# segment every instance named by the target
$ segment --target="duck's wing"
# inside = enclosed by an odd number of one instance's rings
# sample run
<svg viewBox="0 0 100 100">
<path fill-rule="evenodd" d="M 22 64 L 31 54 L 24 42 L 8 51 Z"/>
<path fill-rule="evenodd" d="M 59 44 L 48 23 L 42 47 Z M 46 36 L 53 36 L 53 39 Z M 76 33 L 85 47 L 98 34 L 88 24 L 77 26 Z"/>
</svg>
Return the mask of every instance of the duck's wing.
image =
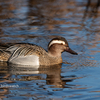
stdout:
<svg viewBox="0 0 100 100">
<path fill-rule="evenodd" d="M 31 47 L 26 47 L 28 46 L 24 47 L 20 47 L 16 48 L 12 55 L 12 57 L 19 56 L 23 56 L 32 55 L 34 51 L 35 50 Z"/>
<path fill-rule="evenodd" d="M 11 52 L 12 54 L 11 58 L 12 57 L 21 56 L 34 55 L 35 54 L 36 55 L 40 55 L 46 52 L 42 47 L 35 45 L 27 44 L 25 45 L 21 44 L 19 45 L 15 45 L 8 48 L 7 51 Z"/>
<path fill-rule="evenodd" d="M 25 43 L 17 43 L 19 44 L 14 44 L 16 45 L 11 46 L 5 50 L 11 53 L 14 53 L 15 51 L 21 49 L 19 48 L 30 47 L 34 47 L 34 45 Z"/>
<path fill-rule="evenodd" d="M 11 54 L 20 46 L 15 45 L 13 46 L 11 46 L 4 51 L 7 51 L 11 53 Z"/>
</svg>

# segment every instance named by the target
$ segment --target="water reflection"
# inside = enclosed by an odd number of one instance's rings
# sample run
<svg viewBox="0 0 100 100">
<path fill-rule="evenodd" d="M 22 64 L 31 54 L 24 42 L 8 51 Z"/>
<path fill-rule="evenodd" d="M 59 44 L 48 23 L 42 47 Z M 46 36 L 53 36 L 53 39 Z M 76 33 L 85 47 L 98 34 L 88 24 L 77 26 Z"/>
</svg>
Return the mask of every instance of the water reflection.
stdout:
<svg viewBox="0 0 100 100">
<path fill-rule="evenodd" d="M 1 67 L 1 74 L 2 72 L 1 76 L 3 80 L 2 79 L 1 83 L 4 82 L 8 81 L 9 79 L 9 82 L 14 80 L 15 82 L 15 80 L 24 81 L 39 80 L 43 80 L 45 79 L 40 76 L 42 75 L 38 76 L 37 75 L 40 74 L 46 74 L 46 78 L 45 81 L 46 79 L 46 84 L 50 85 L 54 85 L 55 89 L 56 87 L 60 88 L 64 88 L 66 83 L 66 82 L 70 82 L 74 79 L 75 79 L 76 76 L 73 77 L 73 79 L 70 75 L 69 77 L 68 75 L 68 81 L 66 77 L 66 80 L 62 80 L 61 73 L 61 65 L 49 66 L 40 66 L 38 69 L 30 67 L 26 68 L 28 67 L 19 67 L 8 65 L 10 66 L 6 66 L 6 62 L 5 64 L 4 62 L 3 67 Z M 17 78 L 16 74 L 17 75 L 23 75 L 21 78 Z M 13 78 L 11 78 L 11 75 L 15 75 L 15 77 Z M 70 80 L 69 78 L 70 76 L 71 78 Z M 26 75 L 28 76 L 23 76 Z M 4 73 L 4 77 L 3 75 Z M 67 87 L 69 87 L 68 85 Z M 36 73 L 36 76 L 35 75 Z"/>
<path fill-rule="evenodd" d="M 34 83 L 36 81 L 41 80 L 41 82 L 37 83 L 39 82 L 36 83 L 40 88 L 42 83 L 43 86 L 42 87 L 45 87 L 46 85 L 50 86 L 47 88 L 53 88 L 55 92 L 56 90 L 57 92 L 56 88 L 71 88 L 75 86 L 76 85 L 71 85 L 70 82 L 75 81 L 73 80 L 79 79 L 76 75 L 68 76 L 65 77 L 61 76 L 61 63 L 60 65 L 50 66 L 46 67 L 48 66 L 40 66 L 39 69 L 19 67 L 9 65 L 8 67 L 7 63 L 1 63 L 0 72 L 1 73 L 0 76 L 1 77 L 0 84 L 0 88 L 2 93 L 0 94 L 2 99 L 7 97 L 3 95 L 9 95 L 9 92 L 13 90 L 19 91 L 20 88 L 22 92 L 24 87 L 25 89 L 26 87 L 26 85 L 24 86 L 25 85 L 21 86 L 21 85 L 19 84 L 24 82 L 26 84 L 26 82 L 30 82 Z M 47 82 L 44 85 L 43 85 L 42 81 L 42 80 L 44 80 Z M 31 88 L 31 83 L 28 84 L 30 85 L 26 88 L 29 89 Z M 16 91 L 16 95 L 18 95 L 17 93 Z M 47 75 L 44 77 L 42 76 Z"/>
<path fill-rule="evenodd" d="M 87 0 L 86 11 L 85 9 L 84 19 L 87 15 L 88 13 L 89 15 L 89 17 L 96 16 L 97 16 L 98 11 L 100 4 L 100 0 L 94 0 L 96 1 L 91 0 Z M 89 9 L 90 7 L 90 11 L 89 13 Z"/>
<path fill-rule="evenodd" d="M 48 2 L 43 1 L 45 0 L 39 1 L 34 0 L 29 0 L 29 9 L 28 16 L 32 18 L 29 19 L 31 19 L 30 21 L 30 25 L 42 25 L 44 26 L 46 30 L 52 30 L 56 27 L 60 28 L 59 27 L 59 24 L 64 24 L 64 20 L 60 21 L 59 18 L 62 18 L 66 15 L 67 11 L 66 7 L 68 2 L 69 1 L 62 0 L 64 1 L 52 0 L 48 0 Z"/>
</svg>

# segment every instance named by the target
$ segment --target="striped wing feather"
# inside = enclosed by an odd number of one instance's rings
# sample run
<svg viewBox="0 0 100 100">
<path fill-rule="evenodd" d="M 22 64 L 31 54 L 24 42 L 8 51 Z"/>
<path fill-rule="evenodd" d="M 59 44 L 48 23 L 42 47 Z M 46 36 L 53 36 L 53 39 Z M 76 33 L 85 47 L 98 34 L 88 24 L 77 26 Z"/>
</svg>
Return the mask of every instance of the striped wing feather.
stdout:
<svg viewBox="0 0 100 100">
<path fill-rule="evenodd" d="M 21 46 L 23 45 L 18 45 L 12 46 L 8 49 L 7 50 L 11 52 L 12 52 L 12 56 L 11 57 L 21 56 L 34 55 L 35 54 L 36 55 L 40 55 L 44 53 L 45 51 L 43 48 L 35 45 L 26 44 L 28 45 L 25 45 Z"/>
</svg>

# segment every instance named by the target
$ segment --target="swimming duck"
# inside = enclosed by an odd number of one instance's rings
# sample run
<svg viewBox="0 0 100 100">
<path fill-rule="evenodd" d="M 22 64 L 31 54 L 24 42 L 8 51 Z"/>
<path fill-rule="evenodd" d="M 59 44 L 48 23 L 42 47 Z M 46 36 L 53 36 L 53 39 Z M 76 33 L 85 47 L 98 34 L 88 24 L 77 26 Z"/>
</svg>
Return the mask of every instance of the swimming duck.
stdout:
<svg viewBox="0 0 100 100">
<path fill-rule="evenodd" d="M 23 43 L 19 43 L 9 47 L 5 50 L 0 50 L 0 61 L 5 61 L 12 64 L 25 65 L 35 66 L 38 65 L 38 66 L 41 65 L 46 65 L 46 66 L 50 65 L 54 65 L 62 63 L 62 59 L 61 55 L 63 51 L 64 52 L 65 51 L 75 55 L 78 55 L 78 53 L 74 52 L 76 51 L 71 50 L 66 39 L 62 37 L 57 37 L 55 38 L 54 38 L 49 42 L 48 47 L 48 52 L 46 51 L 41 47 L 33 44 Z"/>
</svg>

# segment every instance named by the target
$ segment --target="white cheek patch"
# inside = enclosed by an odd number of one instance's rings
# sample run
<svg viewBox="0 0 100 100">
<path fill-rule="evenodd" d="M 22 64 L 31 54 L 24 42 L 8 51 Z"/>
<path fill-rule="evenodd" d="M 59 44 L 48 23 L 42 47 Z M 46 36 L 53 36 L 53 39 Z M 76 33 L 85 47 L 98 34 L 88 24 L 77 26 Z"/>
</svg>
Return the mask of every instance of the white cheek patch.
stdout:
<svg viewBox="0 0 100 100">
<path fill-rule="evenodd" d="M 65 45 L 65 42 L 60 40 L 53 40 L 49 45 L 49 47 L 54 44 L 57 43 L 57 44 L 61 44 Z"/>
</svg>

